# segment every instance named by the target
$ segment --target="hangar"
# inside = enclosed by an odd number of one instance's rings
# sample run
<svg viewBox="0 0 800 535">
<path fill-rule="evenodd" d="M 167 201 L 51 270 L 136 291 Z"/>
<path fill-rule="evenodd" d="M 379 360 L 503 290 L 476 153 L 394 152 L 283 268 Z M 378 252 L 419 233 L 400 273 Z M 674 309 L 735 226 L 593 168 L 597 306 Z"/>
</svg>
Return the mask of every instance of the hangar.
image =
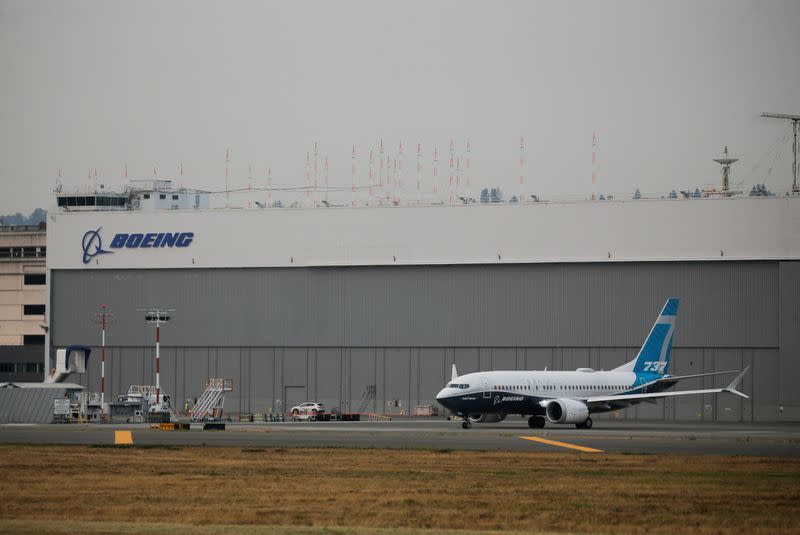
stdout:
<svg viewBox="0 0 800 535">
<path fill-rule="evenodd" d="M 346 411 L 364 410 L 381 414 L 410 414 L 416 406 L 433 405 L 455 362 L 460 372 L 506 369 L 609 369 L 633 358 L 666 297 L 681 298 L 671 373 L 686 374 L 752 368 L 742 385 L 750 400 L 727 396 L 690 397 L 638 405 L 607 418 L 663 420 L 748 421 L 800 420 L 800 232 L 800 200 L 797 196 L 552 202 L 419 206 L 211 209 L 190 192 L 185 204 L 162 209 L 140 205 L 130 192 L 126 202 L 61 202 L 48 216 L 46 369 L 52 369 L 55 349 L 74 344 L 100 345 L 100 331 L 93 318 L 104 303 L 116 319 L 107 334 L 106 394 L 116 396 L 133 384 L 153 384 L 153 331 L 140 310 L 156 306 L 175 310 L 161 332 L 161 385 L 179 405 L 200 395 L 206 377 L 232 378 L 235 387 L 225 404 L 229 412 L 280 412 L 309 398 Z M 92 358 L 87 375 L 68 378 L 98 391 L 100 363 Z M 686 382 L 682 388 L 711 388 L 713 377 Z M 152 195 L 174 195 L 167 184 L 154 182 Z"/>
</svg>

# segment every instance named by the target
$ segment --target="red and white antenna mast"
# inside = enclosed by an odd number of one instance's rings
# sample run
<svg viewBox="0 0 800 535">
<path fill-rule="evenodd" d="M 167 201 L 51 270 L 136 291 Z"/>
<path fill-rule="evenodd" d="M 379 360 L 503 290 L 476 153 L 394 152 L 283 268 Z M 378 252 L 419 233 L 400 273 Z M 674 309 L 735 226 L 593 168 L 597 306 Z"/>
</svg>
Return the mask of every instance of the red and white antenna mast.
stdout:
<svg viewBox="0 0 800 535">
<path fill-rule="evenodd" d="M 592 147 L 592 176 L 591 174 L 592 188 L 591 199 L 596 201 L 597 195 L 597 188 L 596 184 L 597 180 L 597 172 L 598 158 L 599 144 L 596 132 L 593 132 Z"/>
<path fill-rule="evenodd" d="M 101 402 L 101 412 L 105 412 L 105 404 L 104 400 L 105 388 L 105 358 L 106 336 L 106 328 L 113 323 L 114 315 L 109 313 L 106 305 L 102 303 L 100 312 L 95 314 L 95 322 L 101 326 L 101 375 L 100 380 Z"/>
<path fill-rule="evenodd" d="M 169 313 L 174 311 L 174 309 L 168 309 L 152 308 L 145 310 L 145 319 L 148 323 L 155 324 L 155 344 L 156 348 L 155 357 L 156 387 L 156 410 L 162 410 L 160 392 L 160 327 L 161 323 L 169 322 L 171 318 Z"/>
</svg>

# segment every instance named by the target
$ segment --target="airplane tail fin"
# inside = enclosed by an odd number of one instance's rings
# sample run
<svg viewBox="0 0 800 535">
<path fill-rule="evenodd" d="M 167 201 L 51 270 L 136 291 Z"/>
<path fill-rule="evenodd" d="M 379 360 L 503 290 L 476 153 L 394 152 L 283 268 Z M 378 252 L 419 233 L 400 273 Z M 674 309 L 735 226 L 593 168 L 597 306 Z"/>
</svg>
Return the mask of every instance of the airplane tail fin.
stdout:
<svg viewBox="0 0 800 535">
<path fill-rule="evenodd" d="M 626 371 L 630 372 L 664 374 L 668 373 L 674 332 L 678 309 L 679 299 L 670 297 L 666 302 L 660 314 L 651 329 L 644 343 L 635 359 L 615 369 L 614 371 Z"/>
<path fill-rule="evenodd" d="M 454 363 L 452 367 L 451 381 L 455 381 L 456 380 L 458 376 L 455 363 Z"/>
</svg>

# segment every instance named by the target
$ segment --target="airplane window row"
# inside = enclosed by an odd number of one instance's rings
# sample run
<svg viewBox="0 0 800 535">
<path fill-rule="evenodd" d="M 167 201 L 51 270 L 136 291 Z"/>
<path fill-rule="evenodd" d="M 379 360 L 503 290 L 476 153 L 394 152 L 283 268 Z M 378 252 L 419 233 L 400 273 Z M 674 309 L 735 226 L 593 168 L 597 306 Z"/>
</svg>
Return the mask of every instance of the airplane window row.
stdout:
<svg viewBox="0 0 800 535">
<path fill-rule="evenodd" d="M 557 386 L 553 385 L 544 385 L 540 387 L 545 390 L 553 390 L 557 388 L 562 390 L 566 389 L 579 390 L 603 390 L 624 389 L 627 388 L 621 385 L 600 386 L 578 385 L 565 386 L 561 385 Z M 495 387 L 495 389 L 504 390 L 531 390 L 531 387 L 527 385 L 500 385 Z M 450 388 L 468 388 L 469 385 L 462 385 L 450 384 Z"/>
<path fill-rule="evenodd" d="M 449 388 L 466 389 L 468 389 L 470 385 L 468 384 L 462 384 L 452 383 L 448 385 Z"/>
</svg>

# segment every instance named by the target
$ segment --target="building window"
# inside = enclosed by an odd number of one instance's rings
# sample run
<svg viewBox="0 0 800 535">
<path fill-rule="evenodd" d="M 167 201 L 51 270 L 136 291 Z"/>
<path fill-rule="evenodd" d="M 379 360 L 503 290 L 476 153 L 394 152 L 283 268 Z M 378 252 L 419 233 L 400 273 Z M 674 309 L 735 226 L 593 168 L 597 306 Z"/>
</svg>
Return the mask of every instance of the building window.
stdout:
<svg viewBox="0 0 800 535">
<path fill-rule="evenodd" d="M 24 310 L 23 314 L 27 316 L 36 315 L 45 315 L 45 304 L 31 304 L 29 305 L 23 305 Z"/>
<path fill-rule="evenodd" d="M 144 194 L 143 193 L 143 198 L 146 199 L 150 199 L 150 194 L 146 194 L 148 193 Z"/>
<path fill-rule="evenodd" d="M 24 285 L 46 285 L 46 274 L 24 274 Z"/>
<path fill-rule="evenodd" d="M 166 199 L 166 194 L 161 194 L 160 193 L 159 198 L 163 200 Z"/>
<path fill-rule="evenodd" d="M 10 247 L 0 247 L 0 258 L 10 258 L 12 255 L 12 251 Z"/>
<path fill-rule="evenodd" d="M 24 335 L 23 340 L 23 345 L 29 346 L 30 345 L 44 345 L 45 341 L 45 335 Z"/>
<path fill-rule="evenodd" d="M 0 363 L 0 373 L 15 373 L 16 365 L 15 363 L 1 362 Z"/>
<path fill-rule="evenodd" d="M 43 373 L 43 363 L 30 362 L 24 364 L 24 369 L 26 373 Z"/>
<path fill-rule="evenodd" d="M 172 200 L 178 200 L 179 198 L 179 196 L 177 195 L 172 195 Z"/>
</svg>

